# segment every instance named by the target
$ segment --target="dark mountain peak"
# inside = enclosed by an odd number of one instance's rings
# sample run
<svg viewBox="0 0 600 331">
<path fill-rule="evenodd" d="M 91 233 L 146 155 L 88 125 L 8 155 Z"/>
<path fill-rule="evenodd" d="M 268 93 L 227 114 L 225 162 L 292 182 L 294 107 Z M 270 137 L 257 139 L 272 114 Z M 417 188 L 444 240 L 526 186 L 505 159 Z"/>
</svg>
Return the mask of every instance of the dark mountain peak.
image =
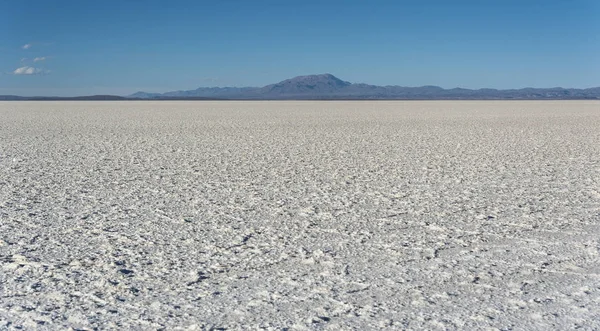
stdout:
<svg viewBox="0 0 600 331">
<path fill-rule="evenodd" d="M 261 90 L 262 93 L 275 94 L 298 95 L 311 94 L 315 94 L 319 95 L 333 93 L 353 84 L 342 80 L 330 74 L 320 74 L 316 75 L 299 76 L 282 81 L 278 83 L 265 86 Z"/>
<path fill-rule="evenodd" d="M 324 74 L 319 74 L 303 75 L 297 76 L 289 79 L 291 80 L 295 80 L 314 79 L 329 79 L 334 80 L 341 81 L 340 79 L 333 75 L 329 73 L 322 73 Z"/>
<path fill-rule="evenodd" d="M 284 83 L 307 84 L 312 84 L 316 83 L 321 84 L 326 84 L 333 85 L 341 87 L 351 85 L 351 83 L 342 80 L 329 73 L 321 74 L 299 76 L 289 79 L 283 81 L 278 84 Z"/>
</svg>

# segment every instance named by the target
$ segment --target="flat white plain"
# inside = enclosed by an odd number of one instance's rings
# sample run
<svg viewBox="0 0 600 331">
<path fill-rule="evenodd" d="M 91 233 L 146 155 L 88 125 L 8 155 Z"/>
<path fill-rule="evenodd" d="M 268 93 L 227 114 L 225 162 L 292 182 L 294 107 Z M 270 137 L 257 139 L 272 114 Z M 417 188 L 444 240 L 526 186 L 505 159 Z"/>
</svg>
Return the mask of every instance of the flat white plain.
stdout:
<svg viewBox="0 0 600 331">
<path fill-rule="evenodd" d="M 211 328 L 418 329 L 600 329 L 600 101 L 530 101 L 224 102 L 4 102 L 0 103 L 0 328 L 108 328 L 138 329 Z"/>
</svg>

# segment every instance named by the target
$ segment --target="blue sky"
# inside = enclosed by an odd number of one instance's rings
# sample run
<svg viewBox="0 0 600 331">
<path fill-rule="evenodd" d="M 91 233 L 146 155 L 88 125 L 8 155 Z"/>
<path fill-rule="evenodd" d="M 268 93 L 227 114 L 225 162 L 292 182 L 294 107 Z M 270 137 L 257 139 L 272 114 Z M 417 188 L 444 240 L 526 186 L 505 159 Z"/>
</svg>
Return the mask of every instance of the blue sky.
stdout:
<svg viewBox="0 0 600 331">
<path fill-rule="evenodd" d="M 128 94 L 140 90 L 155 92 L 196 88 L 200 86 L 261 86 L 299 75 L 319 73 L 331 73 L 347 81 L 384 85 L 462 87 L 472 88 L 489 87 L 497 88 L 542 87 L 583 87 L 600 86 L 600 0 L 541 0 L 373 1 L 354 0 L 262 1 L 257 0 L 169 1 L 34 1 L 0 1 L 0 94 L 41 95 Z"/>
</svg>

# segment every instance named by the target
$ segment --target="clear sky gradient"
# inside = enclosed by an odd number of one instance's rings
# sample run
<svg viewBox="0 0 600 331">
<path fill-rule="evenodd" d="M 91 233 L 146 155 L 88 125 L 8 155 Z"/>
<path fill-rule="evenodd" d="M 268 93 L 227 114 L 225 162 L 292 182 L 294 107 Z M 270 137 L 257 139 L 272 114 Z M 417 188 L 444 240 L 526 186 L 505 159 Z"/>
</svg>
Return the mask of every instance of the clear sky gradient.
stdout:
<svg viewBox="0 0 600 331">
<path fill-rule="evenodd" d="M 367 1 L 360 0 L 256 1 L 215 0 L 211 1 L 91 1 L 34 1 L 0 1 L 0 94 L 47 95 L 129 94 L 139 90 L 159 92 L 208 86 L 261 86 L 299 75 L 322 73 L 331 73 L 344 80 L 381 85 L 464 87 L 468 88 L 575 87 L 579 88 L 600 86 L 600 0 L 549 0 Z"/>
</svg>

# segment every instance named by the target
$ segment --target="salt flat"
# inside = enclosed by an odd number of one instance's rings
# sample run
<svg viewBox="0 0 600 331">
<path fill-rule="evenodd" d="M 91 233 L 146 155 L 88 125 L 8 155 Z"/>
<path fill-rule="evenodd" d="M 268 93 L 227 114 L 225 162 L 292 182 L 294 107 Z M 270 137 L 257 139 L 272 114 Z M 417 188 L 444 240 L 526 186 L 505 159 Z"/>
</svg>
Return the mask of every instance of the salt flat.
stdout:
<svg viewBox="0 0 600 331">
<path fill-rule="evenodd" d="M 600 101 L 574 101 L 294 102 L 139 102 L 0 102 L 0 329 L 24 328 L 135 329 L 218 328 L 363 329 L 600 329 Z"/>
</svg>

